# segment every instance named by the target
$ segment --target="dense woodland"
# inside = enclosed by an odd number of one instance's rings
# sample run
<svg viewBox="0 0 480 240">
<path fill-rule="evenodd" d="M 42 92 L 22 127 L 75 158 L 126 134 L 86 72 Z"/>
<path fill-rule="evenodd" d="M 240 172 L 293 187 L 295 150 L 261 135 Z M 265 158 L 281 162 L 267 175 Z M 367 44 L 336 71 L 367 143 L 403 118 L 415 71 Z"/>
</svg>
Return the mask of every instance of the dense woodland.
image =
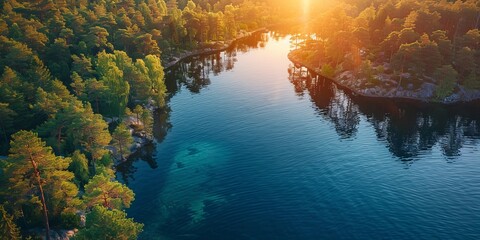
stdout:
<svg viewBox="0 0 480 240">
<path fill-rule="evenodd" d="M 369 0 L 341 1 L 334 7 L 312 21 L 307 32 L 315 34 L 297 36 L 301 41 L 301 50 L 294 54 L 329 77 L 336 77 L 349 70 L 353 75 L 352 79 L 361 83 L 360 89 L 381 85 L 385 88 L 405 89 L 415 91 L 429 84 L 436 87 L 431 100 L 442 100 L 456 92 L 480 89 L 480 2 L 474 0 L 440 1 L 396 0 L 385 1 Z"/>
<path fill-rule="evenodd" d="M 234 39 L 238 33 L 251 31 L 267 25 L 271 20 L 270 9 L 266 2 L 237 0 L 227 1 L 198 0 L 194 1 L 134 0 L 117 1 L 113 0 L 0 0 L 0 155 L 6 155 L 0 159 L 0 234 L 2 239 L 20 239 L 39 232 L 33 229 L 80 229 L 74 239 L 135 239 L 142 230 L 142 225 L 128 218 L 123 210 L 129 207 L 134 198 L 134 192 L 115 180 L 111 150 L 115 149 L 122 159 L 127 156 L 132 142 L 130 127 L 152 138 L 152 119 L 151 110 L 165 107 L 166 91 L 162 61 L 183 50 L 203 47 L 209 43 Z M 82 217 L 86 212 L 86 222 L 82 224 Z"/>
<path fill-rule="evenodd" d="M 211 47 L 286 18 L 286 14 L 307 14 L 297 1 L 209 0 L 94 0 L 0 0 L 0 157 L 0 183 L 0 235 L 2 239 L 19 239 L 37 235 L 42 231 L 78 228 L 75 239 L 136 239 L 143 226 L 126 216 L 124 209 L 129 207 L 135 194 L 123 184 L 115 180 L 113 168 L 114 157 L 122 159 L 128 157 L 133 141 L 131 131 L 139 132 L 146 138 L 152 138 L 152 110 L 165 108 L 166 91 L 163 64 L 184 51 Z M 324 75 L 333 77 L 341 72 L 350 71 L 357 77 L 365 79 L 365 85 L 377 85 L 381 74 L 388 74 L 396 87 L 417 88 L 424 82 L 432 82 L 436 85 L 435 98 L 442 99 L 461 89 L 480 89 L 480 3 L 476 1 L 357 0 L 331 3 L 329 11 L 311 5 L 308 26 L 299 28 L 310 34 L 298 35 L 300 51 L 296 52 L 303 60 L 320 69 Z"/>
</svg>

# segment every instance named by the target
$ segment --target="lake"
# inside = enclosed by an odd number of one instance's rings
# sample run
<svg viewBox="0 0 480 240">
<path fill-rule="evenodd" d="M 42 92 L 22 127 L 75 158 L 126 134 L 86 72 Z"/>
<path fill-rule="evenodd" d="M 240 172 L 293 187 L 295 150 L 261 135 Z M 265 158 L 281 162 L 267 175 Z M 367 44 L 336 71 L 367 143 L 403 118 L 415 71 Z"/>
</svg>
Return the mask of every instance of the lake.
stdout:
<svg viewBox="0 0 480 240">
<path fill-rule="evenodd" d="M 155 133 L 157 144 L 146 148 L 118 167 L 117 178 L 128 185 L 136 194 L 134 203 L 127 213 L 136 220 L 145 224 L 141 239 L 206 239 L 210 240 L 325 239 L 480 239 L 480 104 L 445 106 L 360 98 L 350 95 L 326 79 L 317 76 L 288 73 L 292 63 L 286 57 L 292 47 L 288 36 L 274 33 L 256 35 L 240 42 L 226 52 L 185 60 L 166 73 L 169 93 L 168 108 L 156 114 Z"/>
</svg>

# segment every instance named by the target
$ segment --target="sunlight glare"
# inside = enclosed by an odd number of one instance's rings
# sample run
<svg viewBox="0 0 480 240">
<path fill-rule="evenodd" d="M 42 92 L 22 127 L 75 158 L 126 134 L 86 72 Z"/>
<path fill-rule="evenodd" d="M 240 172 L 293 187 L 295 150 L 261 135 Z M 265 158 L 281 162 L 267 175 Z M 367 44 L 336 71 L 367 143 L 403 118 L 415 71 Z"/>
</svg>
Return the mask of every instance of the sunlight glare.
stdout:
<svg viewBox="0 0 480 240">
<path fill-rule="evenodd" d="M 302 0 L 303 16 L 304 19 L 308 19 L 309 18 L 310 6 L 310 0 Z"/>
</svg>

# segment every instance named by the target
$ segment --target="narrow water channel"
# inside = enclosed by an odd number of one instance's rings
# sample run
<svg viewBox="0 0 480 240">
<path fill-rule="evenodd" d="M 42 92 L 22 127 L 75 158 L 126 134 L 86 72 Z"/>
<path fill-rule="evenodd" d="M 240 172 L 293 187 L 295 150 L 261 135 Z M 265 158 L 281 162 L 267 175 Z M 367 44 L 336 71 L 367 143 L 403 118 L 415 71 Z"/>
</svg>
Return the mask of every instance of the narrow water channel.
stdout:
<svg viewBox="0 0 480 240">
<path fill-rule="evenodd" d="M 288 70 L 291 64 L 287 58 L 291 45 L 288 37 L 270 33 L 256 36 L 242 42 L 228 51 L 204 57 L 197 57 L 183 62 L 167 73 L 168 88 L 171 95 L 168 101 L 169 109 L 157 114 L 155 131 L 158 143 L 154 147 L 146 148 L 118 169 L 118 178 L 126 183 L 136 193 L 136 200 L 128 211 L 129 216 L 146 225 L 140 239 L 206 239 L 210 240 L 331 239 L 480 239 L 480 104 L 461 105 L 449 107 L 379 100 L 358 99 L 350 96 L 327 80 L 313 76 L 302 77 L 290 75 Z"/>
</svg>

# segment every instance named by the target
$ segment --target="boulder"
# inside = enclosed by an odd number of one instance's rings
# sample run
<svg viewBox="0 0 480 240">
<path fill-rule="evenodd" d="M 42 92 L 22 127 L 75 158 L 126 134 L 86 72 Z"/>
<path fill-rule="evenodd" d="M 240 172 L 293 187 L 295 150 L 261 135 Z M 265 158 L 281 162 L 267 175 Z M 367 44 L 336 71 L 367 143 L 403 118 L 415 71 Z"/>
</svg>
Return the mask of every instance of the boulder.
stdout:
<svg viewBox="0 0 480 240">
<path fill-rule="evenodd" d="M 418 93 L 419 98 L 425 99 L 429 99 L 433 97 L 436 89 L 436 85 L 431 83 L 423 83 L 421 87 L 420 88 L 417 93 Z"/>
<path fill-rule="evenodd" d="M 461 100 L 459 99 L 461 99 L 459 94 L 457 93 L 455 93 L 447 97 L 442 101 L 445 103 L 451 103 L 456 102 Z"/>
</svg>

